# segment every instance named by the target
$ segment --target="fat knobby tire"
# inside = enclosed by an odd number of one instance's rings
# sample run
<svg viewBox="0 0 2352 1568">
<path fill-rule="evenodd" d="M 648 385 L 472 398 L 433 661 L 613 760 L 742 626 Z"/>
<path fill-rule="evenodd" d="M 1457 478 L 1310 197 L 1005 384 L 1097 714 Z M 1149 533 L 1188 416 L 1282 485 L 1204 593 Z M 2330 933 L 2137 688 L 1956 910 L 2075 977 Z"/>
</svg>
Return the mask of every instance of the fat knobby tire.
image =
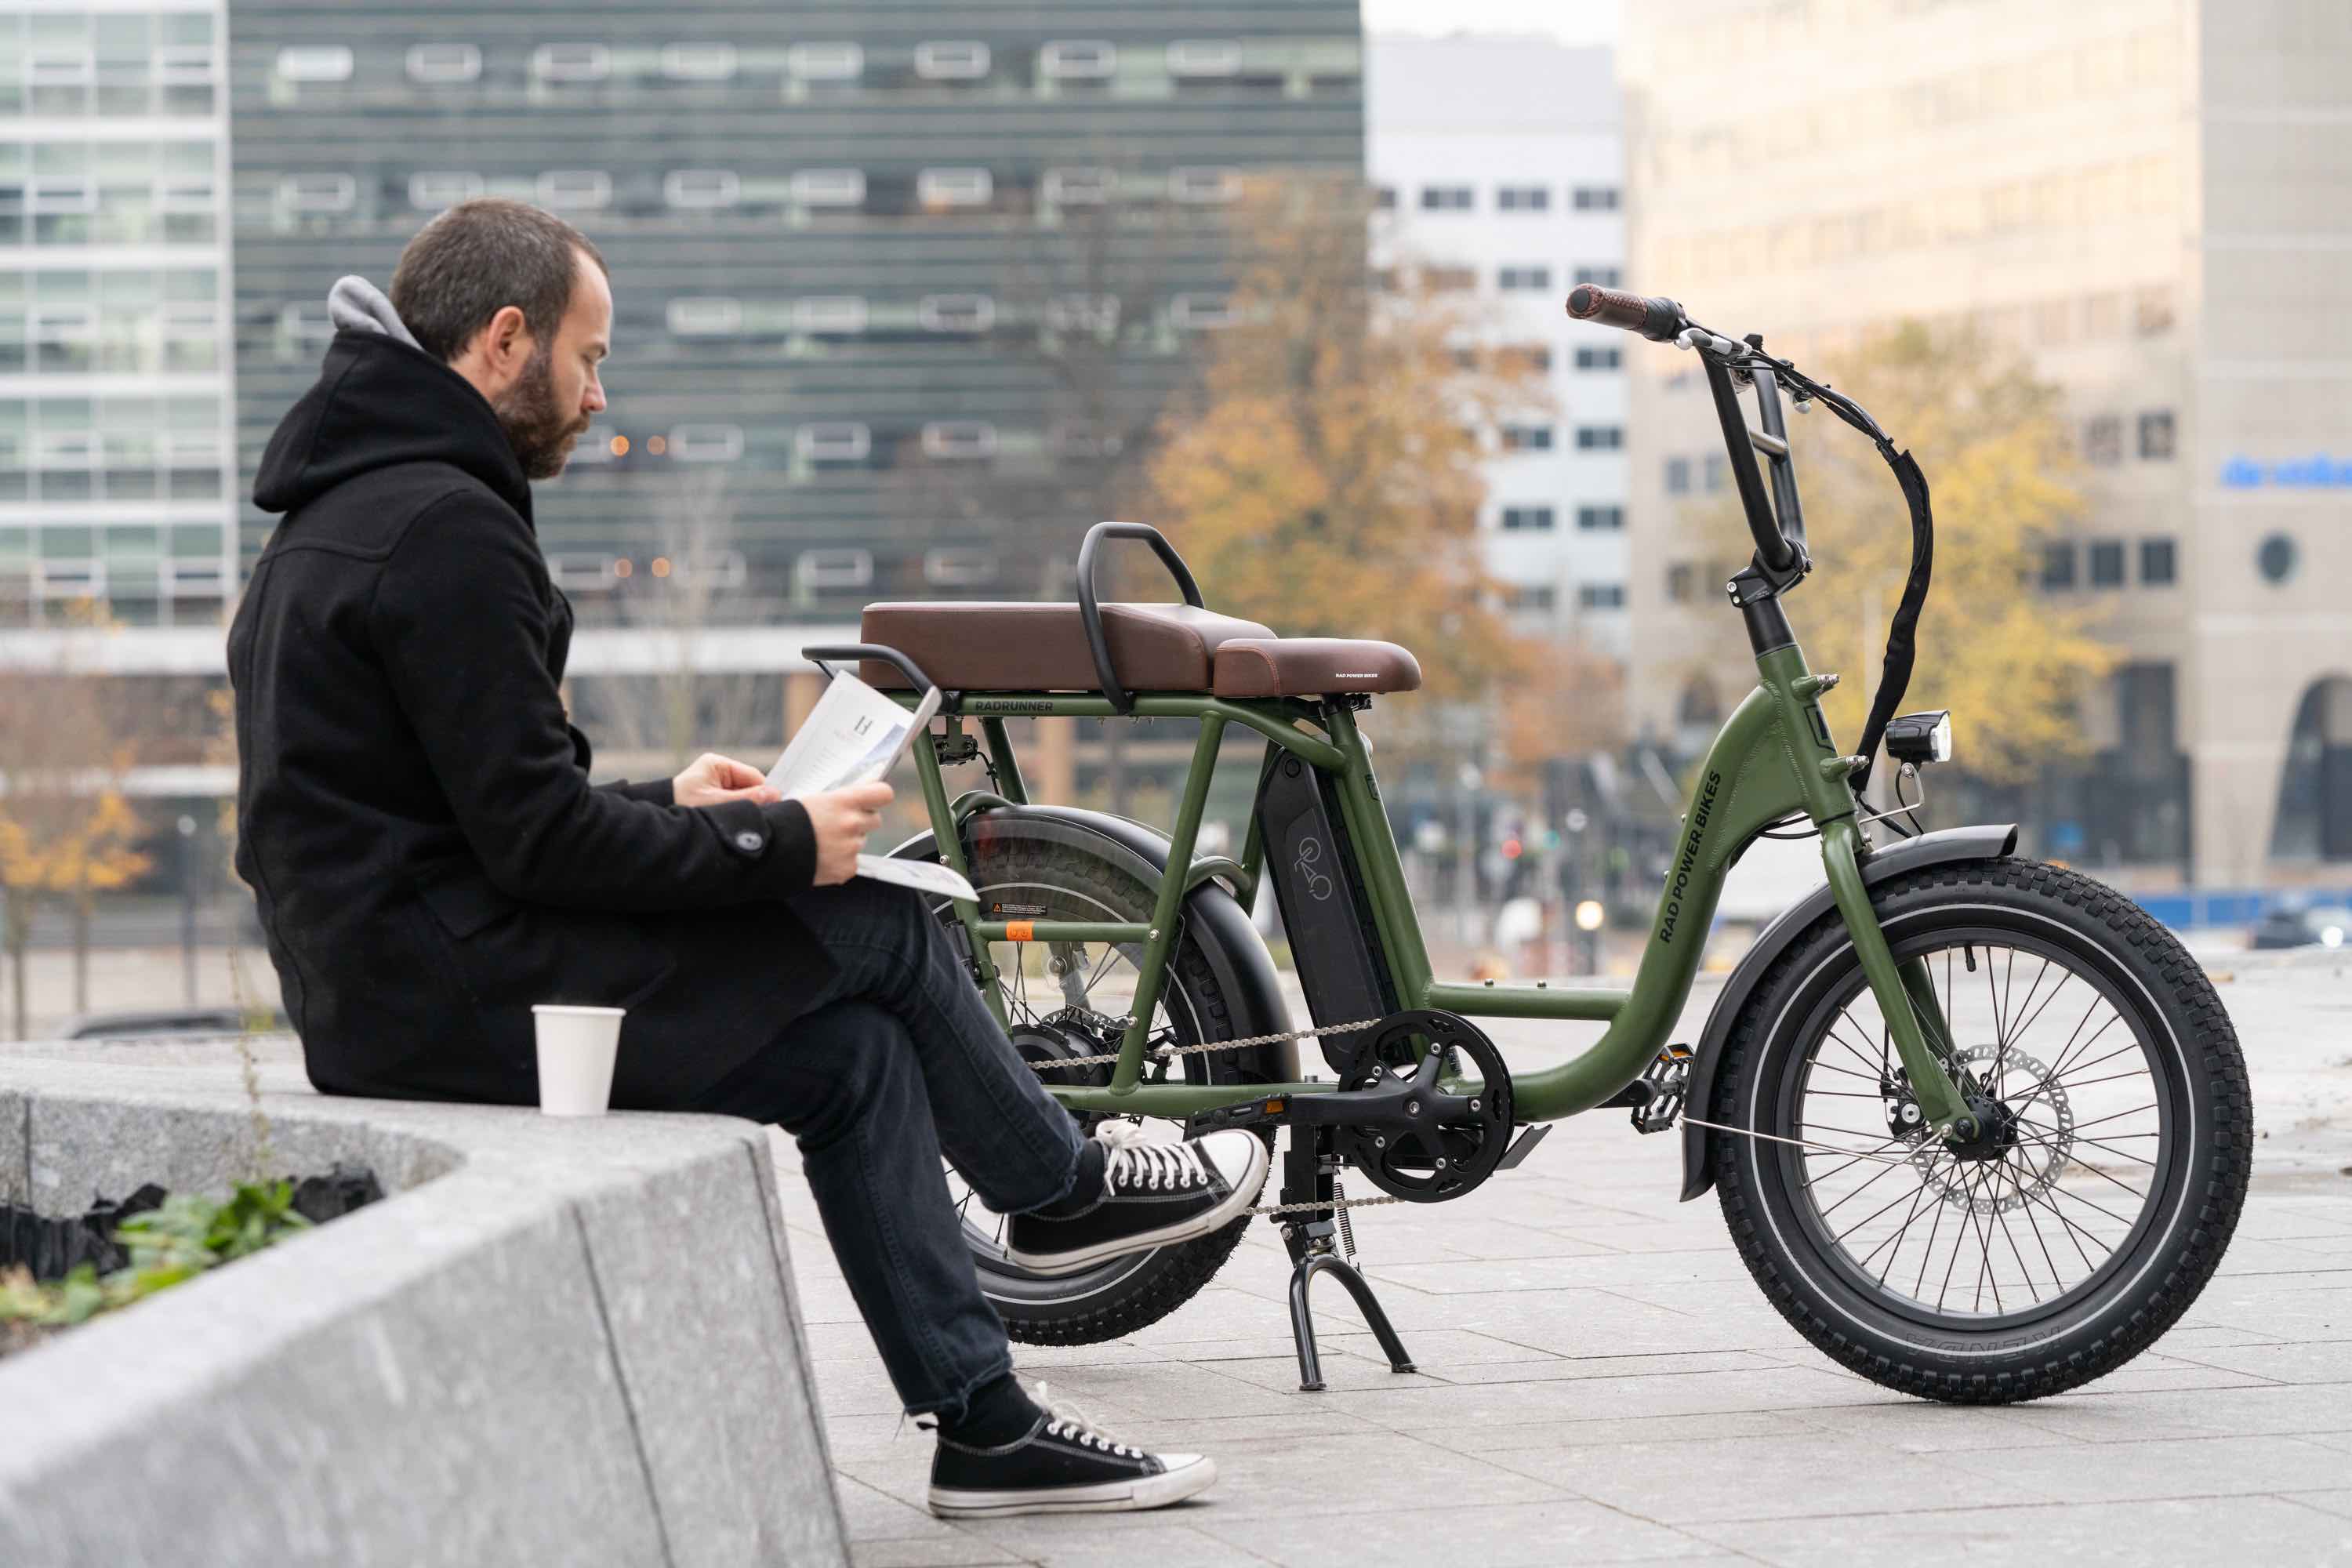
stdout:
<svg viewBox="0 0 2352 1568">
<path fill-rule="evenodd" d="M 2250 1174 L 2252 1116 L 2245 1063 L 2232 1026 L 2206 973 L 2172 933 L 2119 892 L 2070 869 L 2020 858 L 1948 864 L 1903 875 L 1872 889 L 1884 923 L 1946 903 L 2002 904 L 2059 921 L 2143 983 L 2187 1055 L 2188 1090 L 2212 1128 L 2201 1149 L 2183 1149 L 2189 1209 L 2158 1246 L 2169 1251 L 2112 1300 L 2098 1296 L 2084 1320 L 2059 1333 L 2053 1343 L 2010 1357 L 1945 1355 L 1826 1315 L 1821 1289 L 1793 1268 L 1780 1237 L 1800 1227 L 1764 1223 L 1748 1151 L 1753 1141 L 1717 1132 L 1712 1139 L 1714 1174 L 1726 1223 L 1749 1270 L 1769 1301 L 1809 1342 L 1840 1363 L 1891 1389 L 1946 1402 L 1995 1405 L 2053 1394 L 2097 1379 L 2147 1349 L 2183 1314 L 2215 1272 L 2240 1216 Z M 1738 1105 L 1757 1102 L 1751 1079 L 1777 1052 L 1765 1036 L 1785 1014 L 1784 1034 L 1802 1027 L 1801 1014 L 1785 1006 L 1793 989 L 1841 946 L 1851 946 L 1834 912 L 1800 935 L 1764 976 L 1732 1034 L 1715 1082 L 1711 1121 L 1740 1126 Z M 1815 1270 L 1854 1301 L 1861 1294 L 1825 1267 L 1815 1250 Z"/>
</svg>

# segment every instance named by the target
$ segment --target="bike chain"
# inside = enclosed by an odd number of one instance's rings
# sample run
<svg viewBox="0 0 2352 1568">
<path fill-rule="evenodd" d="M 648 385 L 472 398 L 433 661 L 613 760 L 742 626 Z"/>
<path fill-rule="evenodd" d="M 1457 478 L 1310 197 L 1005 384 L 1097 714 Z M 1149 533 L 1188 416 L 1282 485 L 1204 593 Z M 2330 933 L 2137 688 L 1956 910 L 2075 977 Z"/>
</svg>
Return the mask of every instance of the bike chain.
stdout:
<svg viewBox="0 0 2352 1568">
<path fill-rule="evenodd" d="M 1336 1025 L 1273 1033 L 1187 1047 L 1162 1047 L 1149 1055 L 1154 1060 L 1181 1056 L 1218 1052 L 1356 1031 L 1375 1026 L 1383 1020 L 1373 1018 Z M 1255 1205 L 1246 1212 L 1253 1216 L 1328 1210 L 1343 1213 L 1349 1209 L 1398 1204 L 1407 1200 L 1385 1195 L 1372 1198 L 1349 1199 L 1339 1195 L 1331 1200 Z M 1069 1068 L 1117 1063 L 1121 1053 L 1116 1052 L 1084 1057 L 1066 1058 L 1029 1063 L 1040 1073 Z"/>
</svg>

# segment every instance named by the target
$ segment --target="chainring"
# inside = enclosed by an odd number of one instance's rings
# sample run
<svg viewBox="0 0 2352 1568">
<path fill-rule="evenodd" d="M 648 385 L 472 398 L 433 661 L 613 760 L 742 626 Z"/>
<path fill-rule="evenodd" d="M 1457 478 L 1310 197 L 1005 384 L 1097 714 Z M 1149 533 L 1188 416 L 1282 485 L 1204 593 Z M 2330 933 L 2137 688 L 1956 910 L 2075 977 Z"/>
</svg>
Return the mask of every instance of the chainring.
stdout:
<svg viewBox="0 0 2352 1568">
<path fill-rule="evenodd" d="M 1465 1195 L 1494 1173 L 1508 1148 L 1514 1118 L 1509 1072 L 1496 1047 L 1484 1033 L 1458 1015 L 1434 1010 L 1416 1010 L 1392 1015 L 1373 1030 L 1356 1035 L 1339 1076 L 1343 1090 L 1413 1089 L 1406 1102 L 1412 1118 L 1400 1124 L 1339 1126 L 1334 1129 L 1337 1151 L 1385 1194 L 1412 1202 L 1443 1202 Z"/>
</svg>

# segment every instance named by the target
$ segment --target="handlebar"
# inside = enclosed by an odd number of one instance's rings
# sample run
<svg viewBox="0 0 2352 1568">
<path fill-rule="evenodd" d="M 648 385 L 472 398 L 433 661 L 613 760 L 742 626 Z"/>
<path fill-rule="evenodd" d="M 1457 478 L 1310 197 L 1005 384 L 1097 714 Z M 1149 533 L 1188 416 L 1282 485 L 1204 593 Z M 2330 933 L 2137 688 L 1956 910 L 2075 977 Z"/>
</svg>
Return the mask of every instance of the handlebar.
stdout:
<svg viewBox="0 0 2352 1568">
<path fill-rule="evenodd" d="M 1573 319 L 1637 332 L 1654 342 L 1673 342 L 1686 324 L 1681 306 L 1675 300 L 1660 297 L 1643 297 L 1626 291 L 1591 285 L 1577 285 L 1567 297 L 1567 314 Z"/>
</svg>

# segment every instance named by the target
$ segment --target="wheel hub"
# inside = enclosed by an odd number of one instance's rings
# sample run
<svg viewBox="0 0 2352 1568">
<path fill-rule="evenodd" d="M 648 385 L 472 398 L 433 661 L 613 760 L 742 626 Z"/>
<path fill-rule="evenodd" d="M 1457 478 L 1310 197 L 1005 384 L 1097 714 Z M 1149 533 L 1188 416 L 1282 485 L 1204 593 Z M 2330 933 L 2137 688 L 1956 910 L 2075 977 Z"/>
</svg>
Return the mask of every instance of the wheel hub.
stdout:
<svg viewBox="0 0 2352 1568">
<path fill-rule="evenodd" d="M 2063 1088 L 2051 1079 L 2048 1066 L 2015 1047 L 1985 1043 L 1961 1051 L 1953 1062 L 1966 1079 L 1964 1100 L 1978 1131 L 1965 1142 L 1937 1139 L 1898 1067 L 1883 1088 L 1890 1135 L 1911 1146 L 1910 1161 L 1927 1187 L 1945 1203 L 1985 1215 L 2014 1212 L 2045 1195 L 2067 1163 L 2074 1140 L 2072 1109 Z M 1987 1076 L 1998 1072 L 2000 1082 L 1990 1082 Z"/>
</svg>

